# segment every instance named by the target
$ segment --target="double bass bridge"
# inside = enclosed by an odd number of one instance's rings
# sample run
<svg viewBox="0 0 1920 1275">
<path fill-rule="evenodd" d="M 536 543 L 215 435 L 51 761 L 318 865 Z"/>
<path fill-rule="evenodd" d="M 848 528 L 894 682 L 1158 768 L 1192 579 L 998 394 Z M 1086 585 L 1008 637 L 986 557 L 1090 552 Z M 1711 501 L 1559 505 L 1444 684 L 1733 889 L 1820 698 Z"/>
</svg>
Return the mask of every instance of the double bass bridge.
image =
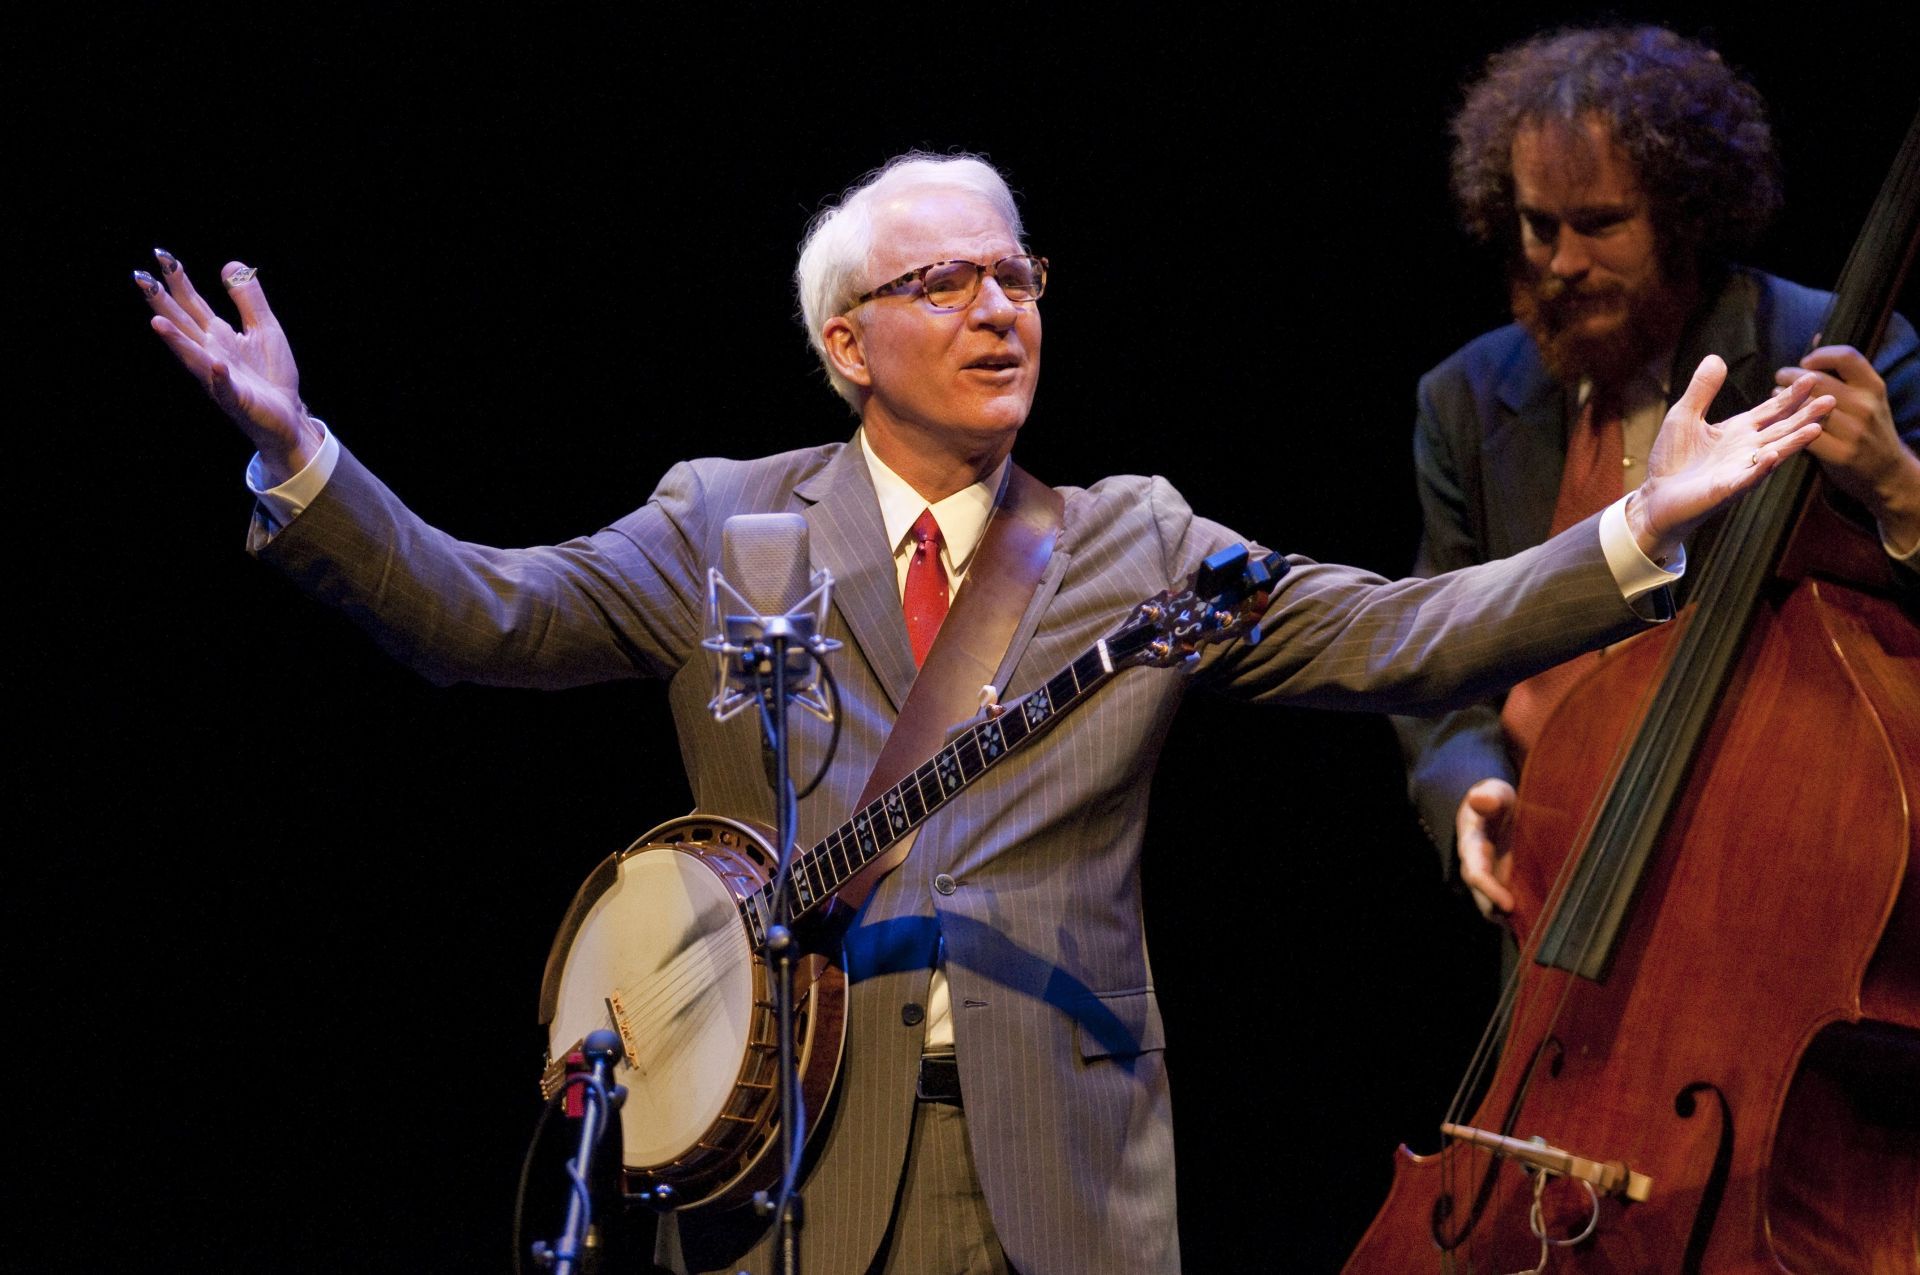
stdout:
<svg viewBox="0 0 1920 1275">
<path fill-rule="evenodd" d="M 1597 1192 L 1643 1203 L 1651 1195 L 1652 1181 L 1648 1176 L 1634 1171 L 1621 1161 L 1596 1161 L 1552 1146 L 1543 1139 L 1519 1139 L 1453 1123 L 1443 1123 L 1440 1130 L 1448 1136 L 1542 1171 L 1585 1183 Z"/>
</svg>

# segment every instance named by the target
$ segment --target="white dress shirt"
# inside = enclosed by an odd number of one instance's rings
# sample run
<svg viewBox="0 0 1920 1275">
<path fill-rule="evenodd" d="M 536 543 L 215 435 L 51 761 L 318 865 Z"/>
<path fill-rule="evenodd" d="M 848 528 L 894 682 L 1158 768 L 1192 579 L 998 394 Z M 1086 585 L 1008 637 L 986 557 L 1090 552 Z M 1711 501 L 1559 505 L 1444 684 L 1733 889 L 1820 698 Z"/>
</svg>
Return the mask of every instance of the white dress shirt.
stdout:
<svg viewBox="0 0 1920 1275">
<path fill-rule="evenodd" d="M 980 542 L 1009 461 L 1004 459 L 990 477 L 931 505 L 874 453 L 862 430 L 860 440 L 895 561 L 897 587 L 903 598 L 906 580 L 915 545 L 909 532 L 923 510 L 930 510 L 941 530 L 941 561 L 947 575 L 950 599 L 958 591 Z M 953 1028 L 949 987 L 943 968 L 944 948 L 934 971 L 926 1008 L 925 1053 L 945 1053 L 953 1051 Z"/>
</svg>

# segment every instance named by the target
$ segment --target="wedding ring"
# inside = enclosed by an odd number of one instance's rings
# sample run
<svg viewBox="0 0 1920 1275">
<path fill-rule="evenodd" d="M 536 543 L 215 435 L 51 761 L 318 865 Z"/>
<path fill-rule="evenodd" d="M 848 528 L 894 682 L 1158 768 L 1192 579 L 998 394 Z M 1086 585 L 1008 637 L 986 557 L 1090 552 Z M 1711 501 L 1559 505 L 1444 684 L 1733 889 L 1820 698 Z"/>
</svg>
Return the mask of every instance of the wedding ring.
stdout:
<svg viewBox="0 0 1920 1275">
<path fill-rule="evenodd" d="M 1761 451 L 1756 449 L 1750 453 L 1747 464 L 1750 468 L 1758 465 L 1762 455 Z"/>
</svg>

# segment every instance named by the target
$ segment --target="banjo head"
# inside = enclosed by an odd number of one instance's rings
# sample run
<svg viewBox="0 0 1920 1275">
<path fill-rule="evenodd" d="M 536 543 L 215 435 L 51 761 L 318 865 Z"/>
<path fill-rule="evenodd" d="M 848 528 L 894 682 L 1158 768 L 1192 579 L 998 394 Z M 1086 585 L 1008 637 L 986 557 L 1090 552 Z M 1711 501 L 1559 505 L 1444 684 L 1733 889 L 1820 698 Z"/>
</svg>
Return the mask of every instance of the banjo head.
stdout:
<svg viewBox="0 0 1920 1275">
<path fill-rule="evenodd" d="M 623 1185 L 629 1197 L 666 1211 L 732 1207 L 777 1181 L 784 1159 L 779 1131 L 779 1024 L 774 1012 L 773 973 L 756 947 L 742 904 L 763 894 L 775 859 L 764 831 L 742 821 L 696 813 L 661 825 L 598 866 L 578 891 L 555 940 L 542 982 L 541 1015 L 549 1030 L 549 1057 L 540 1086 L 551 1101 L 567 1086 L 568 1058 L 594 1030 L 609 1028 L 621 1036 L 623 1057 L 613 1077 L 629 1091 L 621 1110 Z M 792 1038 L 802 1104 L 815 1117 L 826 1107 L 845 1041 L 845 978 L 831 956 L 804 954 L 794 969 Z"/>
<path fill-rule="evenodd" d="M 620 1113 L 624 1163 L 633 1170 L 665 1165 L 688 1153 L 720 1118 L 734 1092 L 749 1045 L 753 1011 L 756 959 L 733 892 L 718 870 L 697 854 L 656 844 L 631 851 L 619 860 L 613 881 L 587 911 L 572 942 L 560 978 L 549 1040 L 556 1057 L 592 1031 L 610 1027 L 620 1035 L 624 1056 L 614 1075 L 629 1091 Z"/>
</svg>

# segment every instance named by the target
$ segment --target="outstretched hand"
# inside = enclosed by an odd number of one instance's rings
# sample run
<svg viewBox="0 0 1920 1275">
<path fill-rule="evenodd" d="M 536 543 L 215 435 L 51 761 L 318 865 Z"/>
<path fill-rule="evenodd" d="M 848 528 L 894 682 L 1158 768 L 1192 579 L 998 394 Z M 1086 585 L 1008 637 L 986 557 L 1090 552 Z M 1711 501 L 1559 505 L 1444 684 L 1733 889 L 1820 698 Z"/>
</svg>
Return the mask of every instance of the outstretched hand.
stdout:
<svg viewBox="0 0 1920 1275">
<path fill-rule="evenodd" d="M 183 267 L 168 252 L 156 250 L 161 279 L 140 270 L 133 277 L 154 312 L 151 327 L 256 447 L 269 480 L 277 484 L 301 470 L 324 441 L 320 428 L 309 416 L 299 394 L 297 366 L 253 269 L 236 262 L 226 264 L 220 275 L 240 315 L 242 327 L 237 331 L 211 309 L 195 288 Z"/>
<path fill-rule="evenodd" d="M 1625 506 L 1628 523 L 1643 553 L 1654 562 L 1669 562 L 1686 536 L 1720 506 L 1754 485 L 1788 457 L 1821 436 L 1821 420 L 1836 404 L 1832 395 L 1815 395 L 1816 378 L 1811 374 L 1798 377 L 1786 391 L 1720 423 L 1708 424 L 1704 414 L 1724 381 L 1727 367 L 1719 357 L 1711 354 L 1700 363 L 1688 387 L 1668 413 L 1649 457 L 1647 479 Z"/>
</svg>

